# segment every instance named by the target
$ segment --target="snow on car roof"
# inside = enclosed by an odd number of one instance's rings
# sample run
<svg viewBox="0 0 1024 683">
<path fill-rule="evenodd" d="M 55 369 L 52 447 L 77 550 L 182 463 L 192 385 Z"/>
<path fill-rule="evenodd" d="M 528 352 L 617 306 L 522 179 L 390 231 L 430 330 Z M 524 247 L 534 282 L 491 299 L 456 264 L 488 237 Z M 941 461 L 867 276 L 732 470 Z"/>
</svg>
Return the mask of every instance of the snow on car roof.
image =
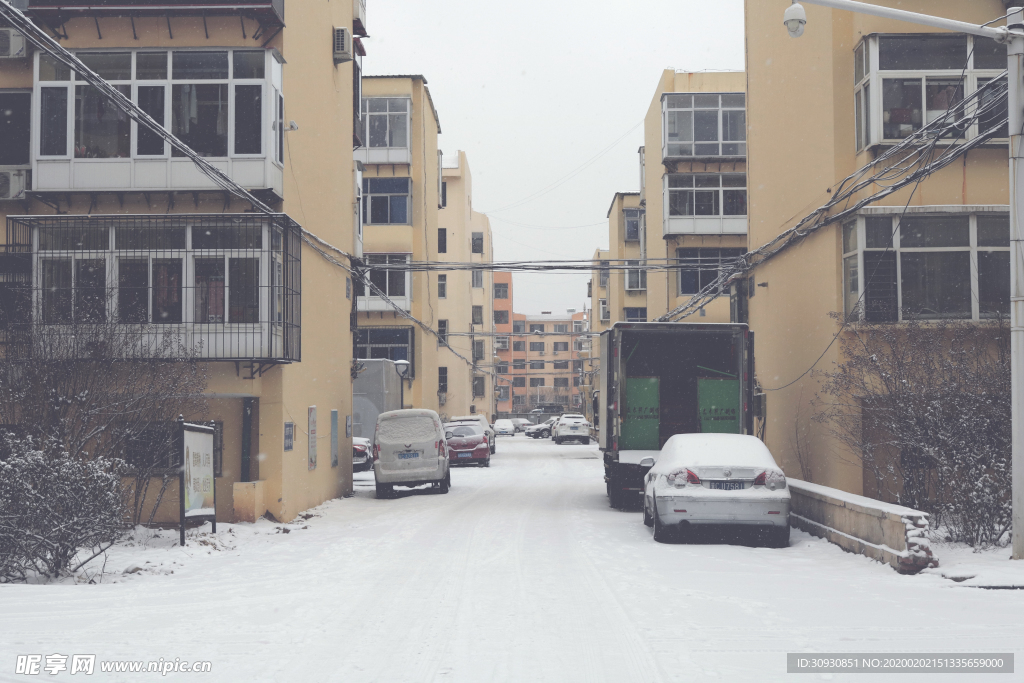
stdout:
<svg viewBox="0 0 1024 683">
<path fill-rule="evenodd" d="M 727 465 L 735 467 L 778 467 L 766 445 L 755 437 L 747 435 L 729 434 L 703 434 L 678 434 L 671 437 L 665 444 L 652 471 L 659 473 L 665 473 L 680 467 Z"/>
</svg>

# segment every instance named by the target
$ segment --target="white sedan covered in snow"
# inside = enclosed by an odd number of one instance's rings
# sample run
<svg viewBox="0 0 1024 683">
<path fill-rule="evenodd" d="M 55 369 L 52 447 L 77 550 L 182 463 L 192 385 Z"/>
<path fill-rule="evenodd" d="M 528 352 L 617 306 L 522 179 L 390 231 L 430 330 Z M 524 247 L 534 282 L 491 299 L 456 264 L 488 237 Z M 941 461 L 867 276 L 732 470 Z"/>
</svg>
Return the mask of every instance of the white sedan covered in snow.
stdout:
<svg viewBox="0 0 1024 683">
<path fill-rule="evenodd" d="M 664 542 L 696 525 L 738 525 L 758 528 L 767 536 L 768 544 L 774 547 L 788 547 L 790 495 L 784 474 L 763 442 L 753 436 L 703 433 L 674 435 L 666 443 L 645 478 L 643 504 L 645 525 L 654 526 L 654 540 Z"/>
</svg>

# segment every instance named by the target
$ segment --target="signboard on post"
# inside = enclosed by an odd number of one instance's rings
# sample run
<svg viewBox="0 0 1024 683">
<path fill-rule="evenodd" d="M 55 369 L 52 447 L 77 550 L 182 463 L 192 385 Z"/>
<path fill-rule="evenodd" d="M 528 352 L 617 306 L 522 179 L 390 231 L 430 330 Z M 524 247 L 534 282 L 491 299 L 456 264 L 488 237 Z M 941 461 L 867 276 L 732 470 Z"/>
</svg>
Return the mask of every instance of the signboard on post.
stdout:
<svg viewBox="0 0 1024 683">
<path fill-rule="evenodd" d="M 317 411 L 316 406 L 308 406 L 308 470 L 315 470 L 317 465 Z"/>
<path fill-rule="evenodd" d="M 215 428 L 211 425 L 185 423 L 183 418 L 179 416 L 179 425 L 181 432 L 181 452 L 179 481 L 180 545 L 185 545 L 185 528 L 186 520 L 211 520 L 212 530 L 216 534 L 216 494 L 214 464 L 214 444 Z"/>
</svg>

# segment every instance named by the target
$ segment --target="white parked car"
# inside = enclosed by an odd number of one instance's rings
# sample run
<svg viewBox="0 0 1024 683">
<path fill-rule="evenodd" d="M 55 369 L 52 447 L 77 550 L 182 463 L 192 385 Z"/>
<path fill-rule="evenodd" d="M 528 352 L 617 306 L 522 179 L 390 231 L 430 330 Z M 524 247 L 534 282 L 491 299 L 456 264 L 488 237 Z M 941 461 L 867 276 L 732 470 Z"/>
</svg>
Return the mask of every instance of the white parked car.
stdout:
<svg viewBox="0 0 1024 683">
<path fill-rule="evenodd" d="M 441 420 L 435 411 L 423 409 L 404 409 L 381 413 L 378 417 L 373 442 L 373 464 L 377 498 L 383 498 L 392 493 L 394 485 L 414 487 L 429 483 L 440 489 L 440 493 L 447 493 L 451 484 L 448 451 Z"/>
<path fill-rule="evenodd" d="M 507 419 L 499 419 L 494 423 L 493 428 L 495 435 L 514 436 L 517 430 L 513 422 Z"/>
<path fill-rule="evenodd" d="M 462 423 L 468 423 L 477 424 L 484 429 L 484 433 L 487 435 L 490 453 L 495 454 L 495 446 L 494 442 L 495 432 L 485 416 L 481 414 L 474 414 L 465 416 L 455 417 L 449 420 L 449 424 Z"/>
<path fill-rule="evenodd" d="M 673 435 L 664 445 L 655 464 L 652 458 L 645 459 L 640 465 L 653 465 L 645 477 L 643 501 L 644 523 L 654 527 L 654 540 L 664 543 L 695 525 L 738 525 L 760 528 L 771 547 L 787 547 L 789 543 L 790 494 L 784 474 L 763 442 L 748 435 L 703 433 Z"/>
<path fill-rule="evenodd" d="M 524 418 L 511 418 L 511 421 L 515 427 L 517 432 L 523 432 L 533 424 L 530 421 Z"/>
<path fill-rule="evenodd" d="M 352 456 L 353 472 L 359 472 L 371 469 L 373 463 L 371 451 L 372 447 L 372 443 L 370 439 L 359 437 L 352 437 L 353 451 Z"/>
<path fill-rule="evenodd" d="M 525 435 L 531 438 L 546 438 L 550 437 L 552 427 L 557 420 L 557 418 L 550 418 L 543 422 L 526 428 Z"/>
<path fill-rule="evenodd" d="M 557 420 L 552 429 L 552 437 L 557 444 L 561 444 L 567 441 L 575 440 L 588 445 L 590 441 L 590 424 L 582 414 L 564 414 Z"/>
</svg>

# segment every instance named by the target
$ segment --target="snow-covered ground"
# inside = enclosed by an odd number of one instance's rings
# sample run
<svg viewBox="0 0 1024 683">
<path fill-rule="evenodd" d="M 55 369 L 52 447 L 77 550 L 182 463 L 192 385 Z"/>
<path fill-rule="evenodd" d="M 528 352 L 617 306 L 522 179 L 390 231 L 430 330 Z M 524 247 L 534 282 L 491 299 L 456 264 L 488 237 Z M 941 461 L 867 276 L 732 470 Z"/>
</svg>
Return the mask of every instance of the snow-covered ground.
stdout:
<svg viewBox="0 0 1024 683">
<path fill-rule="evenodd" d="M 148 679 L 317 683 L 321 681 L 501 681 L 521 682 L 786 681 L 786 652 L 1024 652 L 1024 591 L 982 591 L 932 573 L 909 577 L 796 531 L 789 549 L 765 549 L 725 543 L 662 545 L 654 542 L 639 513 L 609 509 L 596 446 L 560 446 L 519 436 L 501 439 L 490 469 L 454 469 L 449 495 L 419 489 L 388 501 L 373 498 L 372 474 L 357 474 L 356 496 L 322 505 L 294 524 L 220 525 L 216 536 L 194 531 L 186 548 L 176 547 L 176 532 L 141 532 L 111 555 L 97 583 L 0 586 L 0 681 L 62 680 L 143 681 Z M 17 654 L 95 654 L 102 660 L 209 660 L 210 674 L 15 675 Z M 915 681 L 923 675 L 875 676 L 871 680 Z M 835 675 L 824 679 L 854 681 L 854 675 Z M 996 680 L 1023 680 L 1019 673 Z"/>
</svg>

